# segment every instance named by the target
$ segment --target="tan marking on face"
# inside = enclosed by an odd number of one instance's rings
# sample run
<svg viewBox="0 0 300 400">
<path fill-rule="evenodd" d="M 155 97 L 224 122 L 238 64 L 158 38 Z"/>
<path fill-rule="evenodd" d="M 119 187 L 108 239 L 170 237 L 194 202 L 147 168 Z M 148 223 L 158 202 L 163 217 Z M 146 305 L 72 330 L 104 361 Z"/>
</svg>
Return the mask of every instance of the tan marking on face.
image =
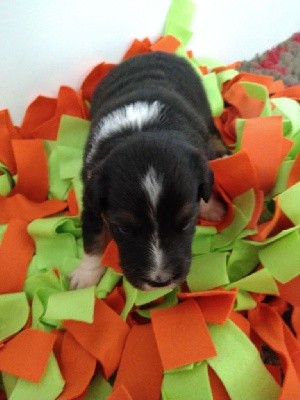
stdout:
<svg viewBox="0 0 300 400">
<path fill-rule="evenodd" d="M 103 214 L 102 217 L 108 227 L 109 224 L 122 224 L 127 225 L 138 224 L 138 221 L 135 215 L 125 210 L 120 210 L 117 212 L 113 213 L 108 216 Z"/>
</svg>

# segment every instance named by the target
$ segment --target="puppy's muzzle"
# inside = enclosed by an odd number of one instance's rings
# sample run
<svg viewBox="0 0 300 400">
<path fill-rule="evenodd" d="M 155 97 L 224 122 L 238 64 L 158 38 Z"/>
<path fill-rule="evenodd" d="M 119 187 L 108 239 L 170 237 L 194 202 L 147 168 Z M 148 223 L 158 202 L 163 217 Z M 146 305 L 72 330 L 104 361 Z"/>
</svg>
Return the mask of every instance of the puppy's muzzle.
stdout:
<svg viewBox="0 0 300 400">
<path fill-rule="evenodd" d="M 186 277 L 187 276 L 184 276 L 180 273 L 174 273 L 172 276 L 171 274 L 169 278 L 166 278 L 165 274 L 160 276 L 160 275 L 155 276 L 153 279 L 144 279 L 143 282 L 142 287 L 141 285 L 142 290 L 149 290 L 174 288 L 184 281 Z"/>
</svg>

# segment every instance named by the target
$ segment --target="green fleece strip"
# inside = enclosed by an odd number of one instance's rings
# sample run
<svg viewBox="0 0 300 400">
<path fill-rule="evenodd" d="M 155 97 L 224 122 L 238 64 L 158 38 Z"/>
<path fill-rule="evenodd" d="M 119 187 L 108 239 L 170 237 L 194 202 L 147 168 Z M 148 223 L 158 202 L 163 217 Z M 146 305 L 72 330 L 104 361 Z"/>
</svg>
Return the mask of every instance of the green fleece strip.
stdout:
<svg viewBox="0 0 300 400">
<path fill-rule="evenodd" d="M 252 214 L 254 210 L 255 203 L 255 199 L 254 190 L 250 188 L 250 190 L 239 196 L 238 196 L 233 200 L 234 218 L 231 224 L 213 237 L 212 242 L 212 250 L 219 250 L 234 242 L 237 237 L 241 238 L 249 234 L 245 229 L 251 218 Z"/>
<path fill-rule="evenodd" d="M 299 262 L 300 258 L 300 235 L 299 230 L 294 230 L 294 231 L 286 235 L 280 239 L 263 248 L 259 252 L 259 257 L 263 266 L 269 270 L 269 271 L 275 279 L 282 283 L 286 283 L 299 275 L 300 271 L 300 266 Z"/>
<path fill-rule="evenodd" d="M 24 292 L 16 293 L 6 294 L 0 295 L 0 342 L 16 333 L 22 329 L 25 325 L 28 319 L 29 315 L 29 305 L 26 296 Z"/>
<path fill-rule="evenodd" d="M 231 400 L 241 400 L 241 393 L 243 400 L 252 400 L 256 399 L 267 400 L 277 400 L 280 392 L 280 387 L 275 381 L 264 365 L 257 350 L 254 345 L 244 333 L 231 321 L 227 321 L 224 325 L 210 325 L 209 330 L 217 350 L 217 356 L 211 358 L 206 361 L 220 378 L 229 394 Z"/>
<path fill-rule="evenodd" d="M 63 274 L 68 275 L 74 268 L 74 259 L 78 259 L 79 264 L 79 258 L 82 253 L 82 243 L 81 239 L 82 233 L 79 217 L 51 217 L 46 219 L 38 219 L 33 221 L 28 227 L 28 231 L 35 241 L 36 249 L 36 256 L 39 270 L 47 270 L 55 268 L 59 268 Z"/>
<path fill-rule="evenodd" d="M 125 291 L 126 299 L 126 303 L 122 311 L 121 316 L 125 321 L 131 309 L 135 306 L 133 305 L 140 306 L 149 303 L 160 298 L 173 291 L 173 289 L 165 288 L 167 289 L 159 289 L 151 291 L 145 291 L 139 290 L 135 288 L 127 281 L 125 277 L 123 279 L 123 286 Z"/>
<path fill-rule="evenodd" d="M 212 289 L 216 287 L 225 285 L 229 282 L 226 265 L 227 263 L 228 253 L 224 252 L 218 252 L 214 253 L 210 253 L 196 256 L 192 260 L 190 272 L 187 278 L 187 283 L 189 288 L 191 292 L 197 292 Z"/>
<path fill-rule="evenodd" d="M 194 400 L 213 400 L 208 374 L 207 364 L 206 362 L 202 362 L 178 369 L 175 369 L 164 374 L 162 386 L 162 399 L 165 400 L 185 399 Z"/>
<path fill-rule="evenodd" d="M 90 122 L 86 120 L 65 115 L 61 119 L 61 121 L 58 133 L 58 140 L 57 138 L 60 177 L 62 179 L 70 179 L 79 176 L 81 171 L 84 148 L 89 132 L 90 126 Z"/>
<path fill-rule="evenodd" d="M 194 15 L 195 9 L 195 4 L 189 0 L 176 0 L 171 3 L 166 19 L 165 27 L 164 32 L 164 36 L 171 35 L 175 37 L 185 46 L 191 38 L 192 34 L 190 30 L 190 26 Z"/>
<path fill-rule="evenodd" d="M 39 383 L 35 383 L 19 378 L 12 377 L 11 375 L 4 373 L 2 374 L 3 378 L 4 386 L 9 396 L 9 400 L 23 400 L 27 399 L 34 400 L 53 400 L 57 398 L 62 391 L 65 383 L 54 355 L 52 354 L 50 357 L 43 377 Z"/>
<path fill-rule="evenodd" d="M 85 395 L 84 400 L 107 400 L 109 396 L 112 392 L 112 388 L 109 382 L 107 382 L 103 376 L 98 372 L 93 379 L 90 384 L 88 388 L 87 394 Z"/>
<path fill-rule="evenodd" d="M 94 316 L 95 291 L 95 287 L 89 287 L 87 288 L 64 292 L 57 292 L 50 295 L 48 299 L 47 307 L 45 313 L 43 317 L 46 321 L 48 319 L 63 320 L 75 320 L 82 321 L 90 323 L 93 322 Z"/>
<path fill-rule="evenodd" d="M 14 184 L 13 178 L 10 173 L 10 172 L 6 166 L 0 162 L 0 196 L 8 196 Z"/>
<path fill-rule="evenodd" d="M 285 118 L 286 122 L 287 128 L 284 133 L 288 138 L 293 138 L 295 134 L 299 133 L 300 129 L 300 106 L 297 101 L 287 98 L 275 98 L 270 101 L 275 107 L 272 112 L 273 115 L 281 115 Z"/>
<path fill-rule="evenodd" d="M 273 295 L 277 295 L 279 294 L 277 286 L 274 279 L 270 273 L 266 268 L 264 268 L 247 276 L 226 286 L 227 289 L 237 288 L 245 291 L 257 293 L 261 293 Z"/>
</svg>

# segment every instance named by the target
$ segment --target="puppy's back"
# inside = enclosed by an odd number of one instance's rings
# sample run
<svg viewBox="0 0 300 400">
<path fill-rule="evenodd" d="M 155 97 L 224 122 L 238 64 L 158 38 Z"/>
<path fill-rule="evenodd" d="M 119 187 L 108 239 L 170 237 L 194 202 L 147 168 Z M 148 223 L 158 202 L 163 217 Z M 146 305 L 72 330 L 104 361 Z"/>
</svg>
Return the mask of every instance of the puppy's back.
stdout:
<svg viewBox="0 0 300 400">
<path fill-rule="evenodd" d="M 166 93 L 180 95 L 184 101 L 189 103 L 189 106 L 200 111 L 203 116 L 211 114 L 204 90 L 201 83 L 201 78 L 190 64 L 184 59 L 175 55 L 161 52 L 152 52 L 133 57 L 121 63 L 112 70 L 102 81 L 95 90 L 92 102 L 91 111 L 92 118 L 96 117 L 97 119 L 102 115 L 109 112 L 119 106 L 126 101 L 139 99 L 152 100 L 154 96 L 155 98 L 164 97 Z"/>
</svg>

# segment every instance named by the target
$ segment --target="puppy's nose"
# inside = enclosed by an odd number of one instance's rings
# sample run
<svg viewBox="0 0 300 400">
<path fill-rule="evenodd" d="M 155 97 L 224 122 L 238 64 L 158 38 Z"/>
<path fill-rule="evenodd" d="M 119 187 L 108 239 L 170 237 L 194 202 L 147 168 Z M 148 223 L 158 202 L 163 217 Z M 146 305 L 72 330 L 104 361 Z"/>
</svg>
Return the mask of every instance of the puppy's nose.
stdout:
<svg viewBox="0 0 300 400">
<path fill-rule="evenodd" d="M 173 282 L 179 279 L 181 275 L 179 274 L 174 274 L 169 277 L 171 278 L 166 279 L 160 276 L 159 275 L 154 278 L 156 279 L 147 280 L 146 282 L 150 285 L 154 287 L 165 287 L 169 285 Z"/>
<path fill-rule="evenodd" d="M 147 280 L 146 283 L 153 287 L 165 287 L 169 285 L 172 281 L 170 280 L 165 281 L 161 281 Z"/>
</svg>

